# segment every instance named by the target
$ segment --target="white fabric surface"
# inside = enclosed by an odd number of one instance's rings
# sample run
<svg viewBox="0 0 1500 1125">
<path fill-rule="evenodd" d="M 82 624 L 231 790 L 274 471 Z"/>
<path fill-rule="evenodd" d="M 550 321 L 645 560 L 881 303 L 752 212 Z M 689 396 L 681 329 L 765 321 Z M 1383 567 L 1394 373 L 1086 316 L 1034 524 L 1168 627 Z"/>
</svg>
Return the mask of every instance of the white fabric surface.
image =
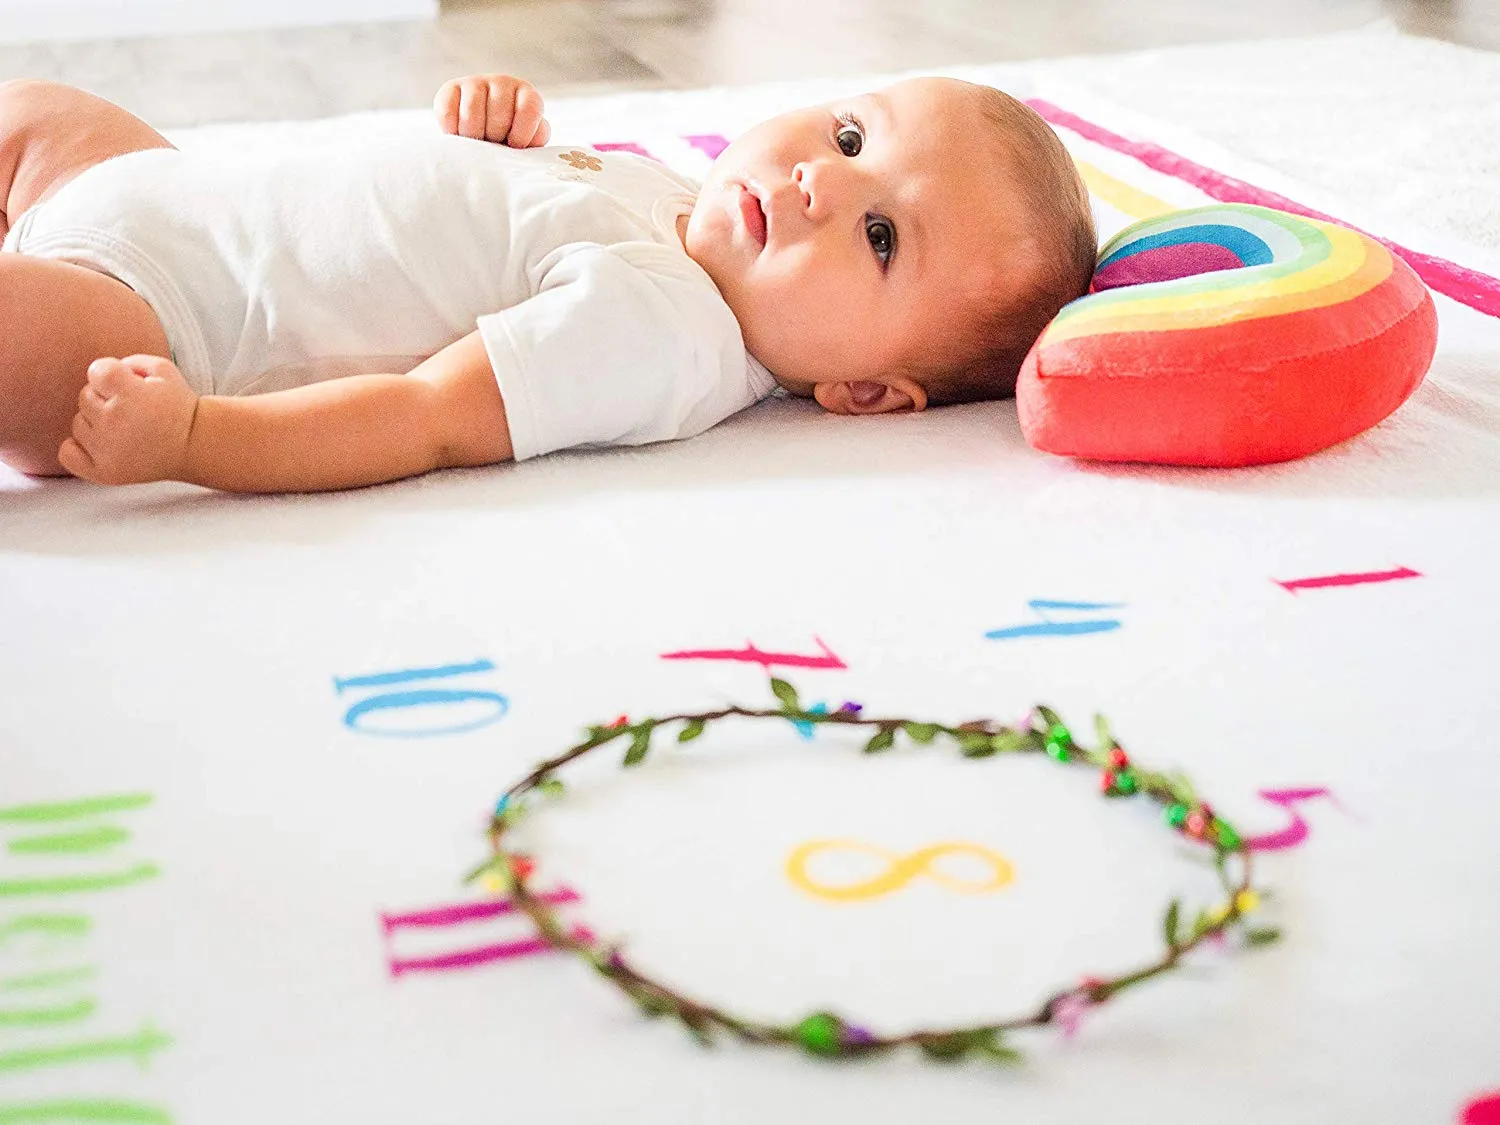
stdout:
<svg viewBox="0 0 1500 1125">
<path fill-rule="evenodd" d="M 97 998 L 97 1012 L 58 1026 L 0 1026 L 0 1107 L 58 1097 L 134 1099 L 185 1123 L 562 1121 L 759 1123 L 767 1121 L 1141 1123 L 1199 1116 L 1227 1125 L 1456 1124 L 1466 1102 L 1500 1086 L 1500 819 L 1495 818 L 1500 522 L 1500 322 L 1440 296 L 1441 344 L 1431 375 L 1403 410 L 1372 432 L 1303 462 L 1229 473 L 1080 464 L 1030 451 L 1007 402 L 880 419 L 841 419 L 774 398 L 687 443 L 555 457 L 336 495 L 247 499 L 174 486 L 114 490 L 9 479 L 0 495 L 1 805 L 150 792 L 151 806 L 102 818 L 133 833 L 109 852 L 49 856 L 0 850 L 0 927 L 40 913 L 87 915 L 87 934 L 7 933 L 5 974 L 93 965 L 88 983 L 1 997 Z M 513 919 L 424 929 L 380 917 L 479 899 L 457 880 L 483 853 L 481 826 L 497 793 L 592 722 L 770 699 L 755 665 L 660 659 L 677 650 L 742 648 L 748 639 L 769 652 L 836 653 L 845 668 L 781 669 L 810 700 L 928 718 L 1010 717 L 1043 700 L 1083 731 L 1097 709 L 1143 763 L 1180 766 L 1248 834 L 1275 832 L 1291 819 L 1258 791 L 1323 786 L 1335 796 L 1298 805 L 1310 835 L 1258 864 L 1284 942 L 1264 951 L 1222 950 L 1091 1015 L 1073 1041 L 1028 1036 L 1025 1069 L 943 1068 L 905 1057 L 841 1068 L 732 1044 L 705 1054 L 674 1027 L 645 1023 L 585 969 L 553 955 L 392 978 L 390 962 L 526 936 Z M 1166 899 L 1204 900 L 1204 870 L 1139 806 L 1099 801 L 1087 773 L 908 748 L 871 761 L 838 736 L 744 725 L 620 776 L 610 762 L 580 768 L 571 797 L 534 823 L 541 878 L 574 886 L 584 901 L 564 914 L 628 941 L 639 961 L 709 999 L 774 1019 L 830 1007 L 885 1029 L 1004 1015 L 1075 979 L 1152 955 Z M 1500 90 L 1500 62 L 1373 31 L 1364 35 L 970 71 L 1493 277 L 1496 253 L 1464 238 L 1479 204 L 1408 164 L 1397 196 L 1358 177 L 1294 177 L 1323 162 L 1300 141 L 1272 168 L 1243 153 L 1304 128 L 1298 82 L 1359 72 L 1373 50 L 1393 76 L 1445 54 Z M 1013 863 L 1015 884 L 995 895 L 957 896 L 924 879 L 880 900 L 833 907 L 792 890 L 781 870 L 794 846 L 821 837 L 849 837 L 900 852 L 945 839 L 985 843 Z M 849 82 L 563 102 L 553 107 L 560 141 L 637 141 L 689 173 L 704 156 L 681 137 L 723 132 Z M 401 685 L 504 695 L 499 721 L 445 737 L 373 737 L 345 724 L 350 706 L 392 686 L 348 684 L 348 677 L 482 660 L 494 666 Z M 1110 603 L 1111 632 L 995 640 L 986 632 L 1035 621 L 1034 599 Z M 1348 134 L 1416 136 L 1445 95 L 1419 85 L 1369 119 L 1352 99 L 1338 109 Z M 17 1064 L 15 1052 L 136 1036 L 148 1025 L 172 1037 L 140 1068 L 119 1052 Z M 151 862 L 160 874 L 99 893 L 16 892 L 17 881 Z M 1074 150 L 1114 177 L 1178 204 L 1203 201 L 1195 190 L 1073 137 Z M 254 145 L 362 126 L 351 121 L 182 133 L 180 142 Z M 1218 134 L 1164 94 L 1186 73 L 1225 91 Z M 1283 581 L 1402 568 L 1420 577 L 1292 592 Z M 501 705 L 475 693 L 453 712 L 481 723 Z M 1281 73 L 1290 93 L 1268 102 L 1250 78 Z M 1111 76 L 1132 76 L 1130 106 L 1108 98 Z M 0 818 L 9 844 L 43 827 Z M 395 709 L 358 722 L 432 722 Z"/>
</svg>

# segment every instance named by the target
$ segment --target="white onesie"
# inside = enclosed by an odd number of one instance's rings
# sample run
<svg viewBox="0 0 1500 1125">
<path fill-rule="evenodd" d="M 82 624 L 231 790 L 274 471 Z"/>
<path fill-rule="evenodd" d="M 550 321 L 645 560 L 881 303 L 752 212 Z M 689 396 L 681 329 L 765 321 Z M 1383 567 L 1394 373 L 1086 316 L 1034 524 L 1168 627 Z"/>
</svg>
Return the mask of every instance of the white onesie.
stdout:
<svg viewBox="0 0 1500 1125">
<path fill-rule="evenodd" d="M 117 157 L 89 169 L 20 218 L 3 249 L 73 262 L 117 277 L 149 302 L 164 326 L 175 361 L 198 393 L 255 394 L 360 372 L 402 372 L 478 327 L 505 400 L 516 460 L 574 446 L 641 443 L 692 436 L 771 393 L 775 380 L 745 351 L 738 323 L 706 273 L 686 255 L 675 222 L 691 208 L 696 185 L 656 162 L 634 154 L 554 147 L 526 150 L 439 134 L 362 134 L 310 151 L 292 149 L 278 155 L 152 150 Z"/>
</svg>

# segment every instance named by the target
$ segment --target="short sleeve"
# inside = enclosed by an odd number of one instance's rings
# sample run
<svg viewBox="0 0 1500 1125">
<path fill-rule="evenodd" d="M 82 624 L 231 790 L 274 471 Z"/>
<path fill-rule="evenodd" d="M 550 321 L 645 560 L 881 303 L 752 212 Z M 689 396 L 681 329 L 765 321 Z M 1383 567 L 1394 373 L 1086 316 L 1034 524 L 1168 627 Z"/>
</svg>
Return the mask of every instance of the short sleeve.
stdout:
<svg viewBox="0 0 1500 1125">
<path fill-rule="evenodd" d="M 746 355 L 737 322 L 706 274 L 679 249 L 647 242 L 610 245 L 572 244 L 551 253 L 539 265 L 537 295 L 508 309 L 476 320 L 506 406 L 516 461 L 566 448 L 603 445 L 631 445 L 692 436 L 756 401 L 772 388 L 761 386 Z"/>
</svg>

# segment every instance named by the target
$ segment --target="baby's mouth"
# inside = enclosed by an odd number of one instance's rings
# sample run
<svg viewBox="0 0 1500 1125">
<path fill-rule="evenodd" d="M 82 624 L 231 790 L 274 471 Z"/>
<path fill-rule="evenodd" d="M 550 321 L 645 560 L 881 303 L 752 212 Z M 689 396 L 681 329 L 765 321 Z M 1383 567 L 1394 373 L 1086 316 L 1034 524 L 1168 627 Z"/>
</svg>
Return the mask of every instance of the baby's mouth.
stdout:
<svg viewBox="0 0 1500 1125">
<path fill-rule="evenodd" d="M 740 213 L 745 228 L 758 245 L 763 248 L 767 239 L 767 220 L 760 201 L 756 194 L 750 190 L 748 186 L 741 184 L 738 202 Z"/>
</svg>

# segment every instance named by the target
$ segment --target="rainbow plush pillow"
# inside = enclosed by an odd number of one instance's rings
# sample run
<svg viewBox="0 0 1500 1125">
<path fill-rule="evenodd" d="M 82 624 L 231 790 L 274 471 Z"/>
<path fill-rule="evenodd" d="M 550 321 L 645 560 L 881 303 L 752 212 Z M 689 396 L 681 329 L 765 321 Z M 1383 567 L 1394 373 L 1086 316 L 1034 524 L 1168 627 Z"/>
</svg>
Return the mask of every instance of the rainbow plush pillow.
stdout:
<svg viewBox="0 0 1500 1125">
<path fill-rule="evenodd" d="M 1284 461 L 1319 451 L 1378 424 L 1419 386 L 1436 350 L 1437 319 L 1432 297 L 1411 268 L 1374 239 L 1346 228 L 1256 206 L 1223 204 L 1174 212 L 1131 225 L 1102 248 L 1091 294 L 1067 305 L 1041 334 L 1024 363 L 1016 389 L 1020 423 L 1028 443 L 1047 452 L 1093 459 L 1225 467 Z"/>
</svg>

